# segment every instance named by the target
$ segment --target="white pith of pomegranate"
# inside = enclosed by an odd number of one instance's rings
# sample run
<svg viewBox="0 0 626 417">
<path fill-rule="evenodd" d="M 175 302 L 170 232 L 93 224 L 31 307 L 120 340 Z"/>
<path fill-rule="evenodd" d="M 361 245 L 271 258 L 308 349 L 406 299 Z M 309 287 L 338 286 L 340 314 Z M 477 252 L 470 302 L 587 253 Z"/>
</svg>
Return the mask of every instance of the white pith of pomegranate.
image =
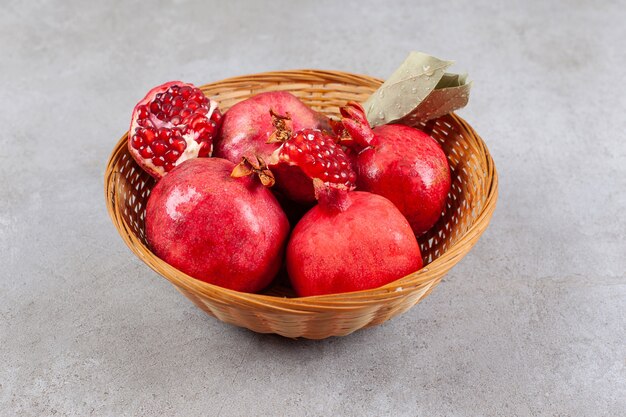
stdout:
<svg viewBox="0 0 626 417">
<path fill-rule="evenodd" d="M 144 170 L 157 179 L 162 177 L 176 166 L 188 159 L 211 156 L 213 148 L 213 141 L 218 132 L 222 117 L 216 102 L 206 97 L 201 90 L 190 84 L 178 81 L 172 81 L 154 88 L 136 106 L 133 112 L 129 134 L 129 149 L 132 156 Z"/>
</svg>

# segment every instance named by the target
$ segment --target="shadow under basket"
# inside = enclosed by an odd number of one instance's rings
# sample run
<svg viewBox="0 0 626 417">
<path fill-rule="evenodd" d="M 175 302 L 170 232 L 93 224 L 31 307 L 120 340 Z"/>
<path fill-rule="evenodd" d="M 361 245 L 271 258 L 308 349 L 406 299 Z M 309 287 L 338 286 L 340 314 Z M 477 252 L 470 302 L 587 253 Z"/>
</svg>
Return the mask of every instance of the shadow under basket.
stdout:
<svg viewBox="0 0 626 417">
<path fill-rule="evenodd" d="M 249 294 L 226 289 L 197 280 L 172 267 L 152 253 L 146 243 L 144 228 L 145 206 L 155 181 L 136 164 L 127 149 L 127 135 L 123 136 L 117 144 L 109 160 L 105 175 L 105 194 L 108 211 L 123 240 L 138 257 L 156 272 L 167 279 L 183 294 L 206 313 L 223 321 L 261 333 L 275 333 L 283 336 L 316 339 L 349 334 L 361 328 L 376 325 L 404 312 L 428 295 L 444 276 L 473 246 L 487 227 L 496 205 L 497 193 L 497 175 L 493 161 L 483 141 L 465 121 L 452 113 L 418 127 L 426 130 L 440 143 L 448 158 L 452 175 L 452 185 L 445 212 L 435 226 L 419 239 L 424 265 L 422 269 L 377 289 L 348 293 L 296 298 L 285 277 L 279 279 L 262 294 Z M 202 91 L 219 102 L 221 110 L 225 111 L 237 102 L 266 91 L 288 90 L 314 109 L 330 116 L 339 117 L 339 107 L 350 101 L 362 102 L 381 85 L 381 80 L 367 76 L 334 71 L 295 70 L 264 73 L 232 78 L 202 86 Z"/>
</svg>

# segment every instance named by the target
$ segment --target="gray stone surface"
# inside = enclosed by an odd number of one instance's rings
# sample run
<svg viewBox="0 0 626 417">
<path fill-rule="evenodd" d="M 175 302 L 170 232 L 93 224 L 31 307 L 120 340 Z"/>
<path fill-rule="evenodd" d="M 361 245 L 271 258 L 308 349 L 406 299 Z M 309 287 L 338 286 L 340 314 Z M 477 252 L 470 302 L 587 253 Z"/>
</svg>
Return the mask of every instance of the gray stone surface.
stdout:
<svg viewBox="0 0 626 417">
<path fill-rule="evenodd" d="M 299 2 L 147 2 L 3 1 L 0 17 L 0 264 L 0 416 L 253 416 L 333 416 L 619 416 L 626 412 L 626 129 L 625 71 L 626 3 L 611 1 L 529 1 L 506 5 L 487 0 L 446 2 L 321 1 Z M 117 234 L 106 213 L 102 189 L 104 167 L 112 147 L 126 129 L 132 107 L 151 86 L 175 78 L 201 83 L 246 73 L 304 67 L 344 70 L 386 77 L 414 49 L 457 60 L 457 69 L 469 71 L 475 83 L 470 105 L 460 113 L 481 133 L 493 153 L 501 178 L 499 205 L 489 229 L 474 249 L 427 299 L 401 317 L 375 328 L 323 341 L 297 341 L 248 332 L 207 317 L 131 254 Z"/>
</svg>

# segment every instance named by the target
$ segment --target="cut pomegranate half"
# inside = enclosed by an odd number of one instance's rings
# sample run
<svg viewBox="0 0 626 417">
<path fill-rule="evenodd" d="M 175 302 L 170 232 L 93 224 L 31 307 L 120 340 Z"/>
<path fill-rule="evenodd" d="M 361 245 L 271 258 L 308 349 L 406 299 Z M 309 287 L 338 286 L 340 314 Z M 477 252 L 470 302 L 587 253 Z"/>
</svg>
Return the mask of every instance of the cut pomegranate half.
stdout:
<svg viewBox="0 0 626 417">
<path fill-rule="evenodd" d="M 339 145 L 335 144 L 335 139 L 326 132 L 316 129 L 304 129 L 292 132 L 289 117 L 272 113 L 273 123 L 277 131 L 270 137 L 269 142 L 281 142 L 280 146 L 270 157 L 268 165 L 276 178 L 276 186 L 288 198 L 299 203 L 310 203 L 315 202 L 315 194 L 313 184 L 313 179 L 318 179 L 327 184 L 339 185 L 348 189 L 355 188 L 356 175 L 352 168 L 348 157 Z"/>
<path fill-rule="evenodd" d="M 154 88 L 137 104 L 133 112 L 128 139 L 128 147 L 131 154 L 140 166 L 153 177 L 159 179 L 185 160 L 194 158 L 211 156 L 214 139 L 218 132 L 222 117 L 216 102 L 206 97 L 201 90 L 191 84 L 178 81 L 172 81 Z"/>
</svg>

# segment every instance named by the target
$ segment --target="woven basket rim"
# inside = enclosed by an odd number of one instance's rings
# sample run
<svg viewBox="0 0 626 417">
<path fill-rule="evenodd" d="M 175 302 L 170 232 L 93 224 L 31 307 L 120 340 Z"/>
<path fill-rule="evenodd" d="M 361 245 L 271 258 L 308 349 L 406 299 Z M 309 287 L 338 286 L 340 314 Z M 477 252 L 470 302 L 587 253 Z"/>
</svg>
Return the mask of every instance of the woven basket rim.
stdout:
<svg viewBox="0 0 626 417">
<path fill-rule="evenodd" d="M 449 113 L 451 118 L 473 135 L 489 171 L 484 174 L 490 179 L 485 191 L 487 196 L 479 214 L 473 224 L 442 254 L 422 269 L 375 289 L 336 294 L 289 298 L 271 295 L 241 292 L 217 286 L 194 278 L 176 269 L 160 259 L 134 234 L 116 206 L 115 195 L 115 176 L 119 174 L 114 171 L 116 161 L 127 145 L 127 132 L 120 138 L 109 157 L 104 177 L 104 187 L 107 209 L 114 224 L 120 235 L 131 251 L 152 269 L 177 286 L 188 291 L 201 294 L 217 303 L 236 304 L 259 307 L 292 314 L 312 314 L 325 311 L 332 312 L 338 309 L 359 310 L 368 304 L 376 304 L 399 297 L 405 297 L 414 292 L 421 291 L 430 286 L 461 259 L 479 236 L 484 232 L 495 209 L 498 192 L 498 177 L 494 162 L 483 140 L 466 121 L 453 113 Z M 370 76 L 340 71 L 309 69 L 296 70 L 273 71 L 232 77 L 198 87 L 204 90 L 216 85 L 222 85 L 247 80 L 252 77 L 260 81 L 284 76 L 293 80 L 306 73 L 306 80 L 310 82 L 312 77 L 319 76 L 320 82 L 334 78 L 343 84 L 347 77 L 379 84 L 382 80 Z"/>
</svg>

